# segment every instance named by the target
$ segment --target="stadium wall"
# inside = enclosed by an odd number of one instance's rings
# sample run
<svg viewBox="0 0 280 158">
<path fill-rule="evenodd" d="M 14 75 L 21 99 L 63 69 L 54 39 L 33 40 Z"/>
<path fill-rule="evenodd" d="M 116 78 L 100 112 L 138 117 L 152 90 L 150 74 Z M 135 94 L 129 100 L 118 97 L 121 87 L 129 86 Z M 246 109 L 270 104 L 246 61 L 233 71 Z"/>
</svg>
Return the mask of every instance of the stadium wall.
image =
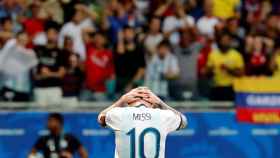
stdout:
<svg viewBox="0 0 280 158">
<path fill-rule="evenodd" d="M 167 140 L 166 155 L 167 158 L 252 158 L 275 158 L 280 157 L 280 150 L 277 149 L 280 145 L 280 125 L 257 125 L 242 123 L 238 123 L 235 118 L 235 114 L 234 110 L 201 110 L 184 113 L 188 118 L 189 126 L 184 130 L 176 132 L 170 134 Z M 0 112 L 0 158 L 26 158 L 27 154 L 38 137 L 46 132 L 45 129 L 48 112 L 42 110 L 40 111 L 5 111 Z M 90 111 L 88 112 L 73 112 L 62 112 L 65 118 L 65 132 L 70 132 L 79 138 L 89 152 L 90 158 L 112 158 L 114 154 L 114 133 L 109 129 L 100 128 L 96 121 L 97 117 L 97 112 Z"/>
</svg>

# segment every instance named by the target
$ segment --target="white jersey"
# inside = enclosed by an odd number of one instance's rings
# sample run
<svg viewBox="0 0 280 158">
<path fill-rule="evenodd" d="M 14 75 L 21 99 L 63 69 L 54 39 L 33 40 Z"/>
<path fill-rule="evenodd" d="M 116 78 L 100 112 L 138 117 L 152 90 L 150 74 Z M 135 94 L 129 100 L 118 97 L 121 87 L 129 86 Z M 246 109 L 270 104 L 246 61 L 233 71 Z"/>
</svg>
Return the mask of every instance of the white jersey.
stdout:
<svg viewBox="0 0 280 158">
<path fill-rule="evenodd" d="M 165 145 L 167 134 L 178 129 L 181 123 L 181 117 L 176 114 L 170 110 L 165 110 L 148 108 L 144 106 L 140 106 L 138 107 L 119 107 L 111 109 L 106 115 L 106 124 L 114 130 L 115 130 L 115 141 L 116 145 L 115 152 L 115 158 L 165 158 Z"/>
</svg>

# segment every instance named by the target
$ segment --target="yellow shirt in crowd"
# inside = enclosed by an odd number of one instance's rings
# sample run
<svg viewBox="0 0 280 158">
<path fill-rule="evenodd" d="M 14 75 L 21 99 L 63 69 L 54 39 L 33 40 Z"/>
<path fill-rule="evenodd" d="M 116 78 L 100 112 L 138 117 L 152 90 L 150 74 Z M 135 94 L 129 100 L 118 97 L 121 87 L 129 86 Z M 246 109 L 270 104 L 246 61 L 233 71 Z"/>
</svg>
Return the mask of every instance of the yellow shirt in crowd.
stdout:
<svg viewBox="0 0 280 158">
<path fill-rule="evenodd" d="M 222 19 L 225 19 L 233 17 L 235 14 L 236 9 L 240 4 L 241 3 L 240 0 L 213 0 L 213 12 L 214 16 L 216 16 Z"/>
<path fill-rule="evenodd" d="M 240 53 L 237 51 L 233 49 L 228 50 L 228 52 L 226 53 L 219 52 L 221 51 L 217 49 L 213 51 L 212 51 L 209 56 L 208 58 L 207 67 L 213 69 L 214 76 L 214 80 L 215 86 L 224 87 L 228 86 L 232 86 L 233 82 L 233 81 L 235 77 L 227 72 L 226 70 L 222 68 L 224 66 L 223 65 L 230 69 L 234 70 L 235 69 L 243 69 L 244 67 L 244 62 L 242 57 Z"/>
</svg>

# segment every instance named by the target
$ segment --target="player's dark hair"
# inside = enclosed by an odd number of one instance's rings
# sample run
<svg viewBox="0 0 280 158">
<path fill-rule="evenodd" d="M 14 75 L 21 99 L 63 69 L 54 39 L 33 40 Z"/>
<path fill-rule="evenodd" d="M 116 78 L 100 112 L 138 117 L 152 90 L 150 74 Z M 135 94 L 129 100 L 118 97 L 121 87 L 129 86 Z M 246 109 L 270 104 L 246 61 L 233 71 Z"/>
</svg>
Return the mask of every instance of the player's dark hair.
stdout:
<svg viewBox="0 0 280 158">
<path fill-rule="evenodd" d="M 49 113 L 48 120 L 50 119 L 54 119 L 58 121 L 62 126 L 64 122 L 63 116 L 61 114 L 57 113 L 51 113 L 50 115 Z"/>
</svg>

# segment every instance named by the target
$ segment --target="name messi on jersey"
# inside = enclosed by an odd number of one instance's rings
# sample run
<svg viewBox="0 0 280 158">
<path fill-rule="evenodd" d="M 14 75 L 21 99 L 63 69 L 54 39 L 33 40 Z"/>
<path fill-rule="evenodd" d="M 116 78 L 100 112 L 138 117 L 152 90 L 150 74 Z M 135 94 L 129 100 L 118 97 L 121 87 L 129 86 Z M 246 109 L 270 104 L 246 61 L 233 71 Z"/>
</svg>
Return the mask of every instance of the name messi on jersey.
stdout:
<svg viewBox="0 0 280 158">
<path fill-rule="evenodd" d="M 133 120 L 138 121 L 145 121 L 153 119 L 152 118 L 151 114 L 149 113 L 133 113 Z"/>
</svg>

